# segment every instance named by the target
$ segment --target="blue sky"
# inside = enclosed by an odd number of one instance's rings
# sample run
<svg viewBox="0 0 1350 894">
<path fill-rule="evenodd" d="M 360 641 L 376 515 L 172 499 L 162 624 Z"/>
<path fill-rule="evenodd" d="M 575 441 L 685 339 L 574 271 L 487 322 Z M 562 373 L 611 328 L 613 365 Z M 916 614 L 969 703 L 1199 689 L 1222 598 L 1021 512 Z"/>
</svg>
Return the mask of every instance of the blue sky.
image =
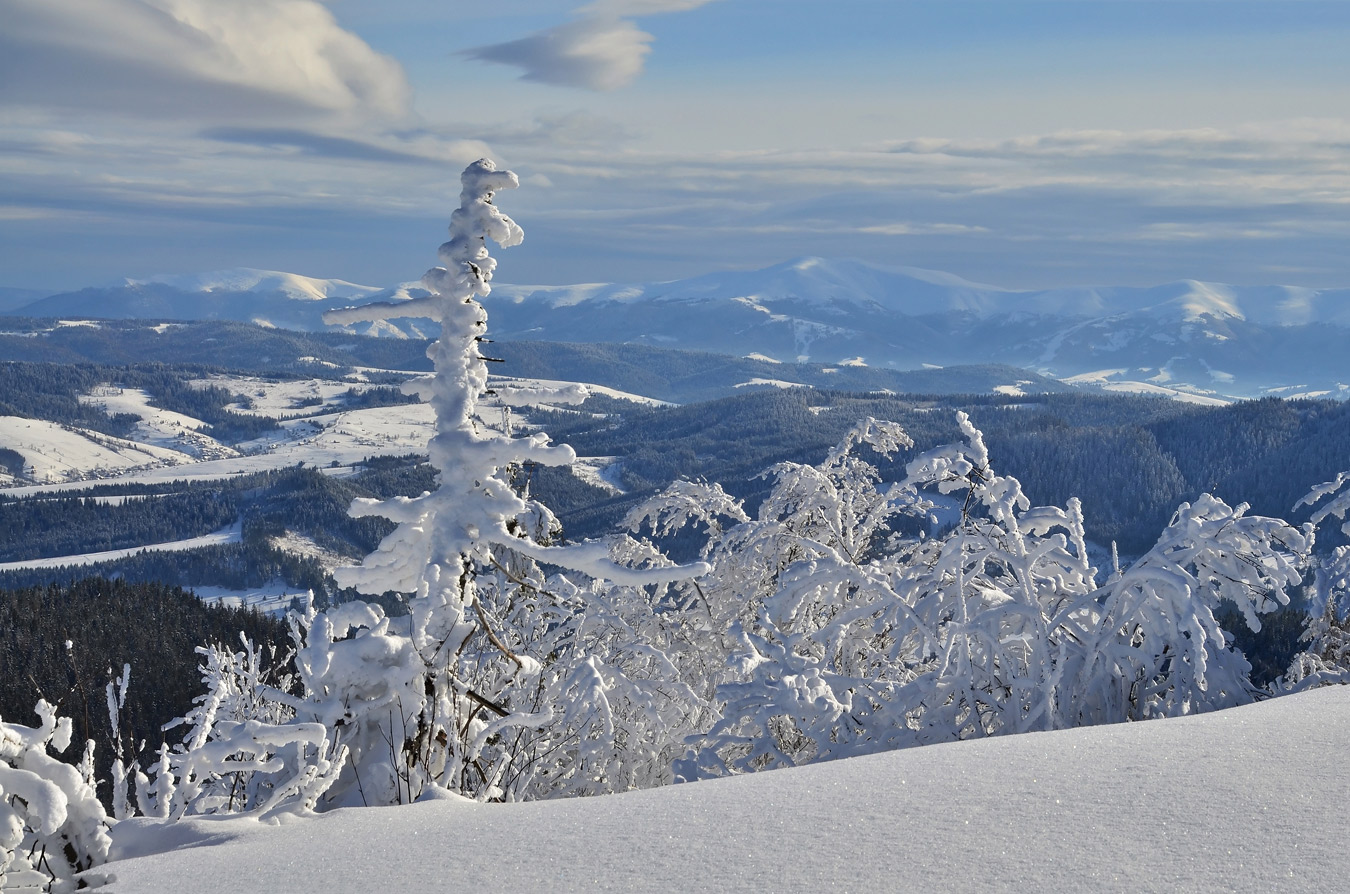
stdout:
<svg viewBox="0 0 1350 894">
<path fill-rule="evenodd" d="M 541 283 L 668 279 L 816 254 L 940 269 L 999 285 L 1148 284 L 1182 278 L 1319 286 L 1350 285 L 1350 2 L 910 0 L 598 0 L 594 2 L 403 0 L 0 0 L 0 285 L 66 289 L 134 276 L 252 266 L 381 285 L 417 278 L 434 260 L 464 164 L 485 153 L 522 176 L 522 188 L 499 202 L 526 230 L 526 243 L 500 256 L 499 279 Z"/>
</svg>

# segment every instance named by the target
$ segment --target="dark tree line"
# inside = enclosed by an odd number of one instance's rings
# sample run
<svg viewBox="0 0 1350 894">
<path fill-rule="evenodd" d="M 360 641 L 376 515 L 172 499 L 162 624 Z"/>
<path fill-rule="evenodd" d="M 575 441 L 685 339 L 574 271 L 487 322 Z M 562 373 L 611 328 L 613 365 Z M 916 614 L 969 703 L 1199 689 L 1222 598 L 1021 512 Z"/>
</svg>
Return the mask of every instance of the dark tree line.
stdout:
<svg viewBox="0 0 1350 894">
<path fill-rule="evenodd" d="M 142 742 L 151 750 L 166 740 L 163 725 L 185 714 L 201 691 L 200 656 L 193 650 L 213 641 L 237 649 L 241 631 L 261 647 L 289 645 L 287 630 L 283 621 L 250 610 L 208 605 L 181 588 L 157 582 L 140 583 L 91 577 L 67 582 L 0 590 L 0 718 L 29 725 L 37 722 L 32 709 L 40 697 L 52 703 L 74 722 L 73 748 L 87 739 L 94 740 L 99 779 L 106 780 L 116 748 L 109 723 L 105 686 L 129 662 L 132 679 L 120 714 L 126 747 L 134 749 Z M 107 799 L 110 789 L 101 784 L 99 793 Z"/>
<path fill-rule="evenodd" d="M 116 437 L 127 437 L 139 419 L 131 414 L 108 415 L 98 408 L 82 402 L 79 398 L 107 380 L 107 369 L 86 364 L 32 363 L 0 362 L 0 416 L 14 416 L 48 421 L 92 430 Z"/>
<path fill-rule="evenodd" d="M 116 504 L 102 503 L 94 499 L 42 496 L 0 503 L 0 562 L 123 549 L 141 545 L 185 539 L 206 534 L 232 524 L 239 515 L 235 494 L 203 488 L 187 493 L 131 498 Z"/>
<path fill-rule="evenodd" d="M 753 508 L 767 491 L 768 482 L 757 475 L 780 461 L 817 463 L 850 425 L 867 415 L 899 422 L 916 442 L 915 451 L 878 464 L 887 479 L 903 478 L 903 465 L 914 453 L 956 439 L 955 410 L 965 409 L 985 435 L 995 468 L 1020 479 L 1033 502 L 1061 505 L 1073 495 L 1083 500 L 1089 537 L 1103 545 L 1115 540 L 1126 554 L 1146 550 L 1180 503 L 1208 490 L 1231 502 L 1248 502 L 1261 514 L 1290 518 L 1294 502 L 1312 486 L 1350 467 L 1350 404 L 1330 401 L 1257 401 L 1208 408 L 1158 398 L 1076 394 L 1050 394 L 1021 397 L 994 395 L 872 395 L 797 389 L 755 393 L 680 407 L 652 408 L 593 398 L 581 407 L 587 414 L 538 412 L 533 418 L 559 442 L 571 443 L 582 455 L 616 456 L 627 495 L 560 510 L 566 528 L 575 535 L 593 536 L 611 527 L 637 499 L 679 477 L 715 479 Z"/>
</svg>

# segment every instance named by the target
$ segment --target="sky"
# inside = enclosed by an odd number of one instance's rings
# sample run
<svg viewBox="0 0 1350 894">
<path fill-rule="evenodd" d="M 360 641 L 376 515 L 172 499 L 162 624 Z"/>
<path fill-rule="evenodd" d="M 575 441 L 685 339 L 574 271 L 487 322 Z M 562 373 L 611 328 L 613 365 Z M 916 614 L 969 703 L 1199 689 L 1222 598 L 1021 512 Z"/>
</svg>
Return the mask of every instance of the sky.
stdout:
<svg viewBox="0 0 1350 894">
<path fill-rule="evenodd" d="M 464 164 L 484 155 L 519 174 L 522 187 L 497 201 L 526 230 L 525 244 L 499 254 L 500 281 L 543 284 L 666 280 L 814 255 L 931 268 L 1002 286 L 1147 285 L 1181 279 L 1326 287 L 1350 285 L 1350 0 L 1041 0 L 570 0 L 383 0 L 0 0 L 0 286 L 61 290 L 151 276 L 251 266 L 382 286 L 415 279 L 436 260 Z"/>
</svg>

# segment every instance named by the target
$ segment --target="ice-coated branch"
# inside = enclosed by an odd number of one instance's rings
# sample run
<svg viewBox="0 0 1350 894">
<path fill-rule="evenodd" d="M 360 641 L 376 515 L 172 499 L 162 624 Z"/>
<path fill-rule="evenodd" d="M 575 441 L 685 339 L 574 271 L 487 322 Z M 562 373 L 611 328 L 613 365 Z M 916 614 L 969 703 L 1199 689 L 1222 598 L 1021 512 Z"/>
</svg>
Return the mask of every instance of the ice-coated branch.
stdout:
<svg viewBox="0 0 1350 894">
<path fill-rule="evenodd" d="M 595 576 L 635 584 L 638 573 L 599 556 L 603 549 L 592 545 L 552 546 L 531 540 L 520 521 L 537 513 L 537 507 L 519 495 L 499 475 L 500 470 L 522 463 L 567 466 L 577 459 L 570 447 L 549 445 L 547 436 L 537 433 L 518 438 L 484 429 L 475 420 L 478 402 L 487 389 L 487 367 L 479 349 L 486 329 L 487 313 L 475 298 L 488 294 L 496 263 L 486 248 L 488 238 L 507 248 L 523 241 L 523 230 L 492 203 L 496 192 L 518 186 L 517 176 L 482 158 L 462 172 L 461 205 L 451 214 L 450 239 L 439 247 L 439 256 L 445 265 L 428 271 L 421 283 L 433 294 L 410 302 L 343 309 L 325 316 L 329 322 L 382 319 L 408 315 L 429 316 L 441 323 L 441 336 L 427 351 L 435 366 L 434 376 L 417 380 L 410 390 L 431 402 L 438 426 L 429 446 L 431 463 L 440 473 L 440 488 L 415 500 L 359 501 L 352 508 L 353 515 L 382 515 L 400 523 L 360 569 L 339 569 L 338 582 L 373 594 L 389 590 L 415 592 L 424 567 L 435 564 L 445 570 L 458 569 L 464 560 L 485 562 L 489 546 L 508 547 L 540 560 Z M 544 389 L 510 384 L 497 396 L 509 405 L 540 397 Z M 706 572 L 706 565 L 696 564 L 677 571 L 653 571 L 647 582 L 659 583 Z M 564 403 L 585 399 L 584 389 L 558 388 L 555 398 Z"/>
</svg>

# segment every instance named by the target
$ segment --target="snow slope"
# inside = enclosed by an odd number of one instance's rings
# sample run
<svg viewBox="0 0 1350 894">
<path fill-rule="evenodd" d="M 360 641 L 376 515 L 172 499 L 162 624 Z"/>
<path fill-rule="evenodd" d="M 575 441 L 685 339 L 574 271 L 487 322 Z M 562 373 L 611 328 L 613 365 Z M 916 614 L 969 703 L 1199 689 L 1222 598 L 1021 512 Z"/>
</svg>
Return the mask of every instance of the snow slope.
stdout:
<svg viewBox="0 0 1350 894">
<path fill-rule="evenodd" d="M 85 402 L 98 406 L 110 415 L 122 413 L 136 415 L 141 419 L 135 430 L 135 441 L 187 454 L 196 459 L 208 459 L 235 456 L 237 452 L 201 431 L 206 425 L 201 420 L 151 405 L 151 396 L 142 389 L 128 389 L 104 386 L 84 398 Z"/>
<path fill-rule="evenodd" d="M 102 477 L 110 473 L 154 466 L 175 465 L 193 462 L 193 457 L 179 451 L 152 444 L 142 443 L 40 420 L 0 415 L 0 445 L 21 454 L 25 462 L 25 477 L 37 481 L 53 481 L 89 477 Z"/>
<path fill-rule="evenodd" d="M 1350 791 L 1344 744 L 1350 740 L 1350 689 L 1333 687 L 1215 714 L 935 746 L 762 774 L 599 798 L 500 805 L 447 800 L 394 808 L 350 809 L 270 827 L 248 819 L 197 819 L 163 830 L 142 819 L 115 828 L 114 891 L 124 894 L 308 894 L 442 890 L 531 891 L 1180 891 L 1325 892 L 1341 890 L 1350 874 L 1344 811 Z"/>
<path fill-rule="evenodd" d="M 99 483 L 154 483 L 210 480 L 303 464 L 331 469 L 350 466 L 372 456 L 424 453 L 434 429 L 434 413 L 428 404 L 412 404 L 351 410 L 283 422 L 281 429 L 264 437 L 238 445 L 241 455 L 195 462 L 187 455 L 136 444 L 141 451 L 159 451 L 167 456 L 156 455 L 133 464 L 129 460 L 127 473 L 107 476 Z M 88 478 L 94 462 L 83 457 L 81 466 L 67 465 L 72 480 L 58 483 L 1 488 L 0 492 L 17 497 L 89 487 L 88 480 L 74 480 L 78 471 L 80 478 Z M 53 440 L 45 446 L 34 433 L 25 430 L 28 440 L 14 438 L 5 429 L 11 417 L 0 417 L 0 444 L 24 452 L 31 441 L 37 450 L 66 450 L 65 441 Z M 11 429 L 31 424 L 35 433 L 40 425 L 73 439 L 80 436 L 52 424 L 19 418 Z M 61 475 L 52 474 L 51 480 L 60 480 Z"/>
<path fill-rule="evenodd" d="M 226 270 L 186 275 L 159 275 L 144 279 L 126 279 L 126 285 L 131 286 L 154 283 L 189 292 L 220 292 L 235 293 L 244 292 L 277 293 L 289 299 L 321 301 L 328 298 L 362 298 L 381 291 L 379 287 L 364 286 L 337 279 L 320 279 L 291 273 L 247 268 L 235 268 Z"/>
</svg>

